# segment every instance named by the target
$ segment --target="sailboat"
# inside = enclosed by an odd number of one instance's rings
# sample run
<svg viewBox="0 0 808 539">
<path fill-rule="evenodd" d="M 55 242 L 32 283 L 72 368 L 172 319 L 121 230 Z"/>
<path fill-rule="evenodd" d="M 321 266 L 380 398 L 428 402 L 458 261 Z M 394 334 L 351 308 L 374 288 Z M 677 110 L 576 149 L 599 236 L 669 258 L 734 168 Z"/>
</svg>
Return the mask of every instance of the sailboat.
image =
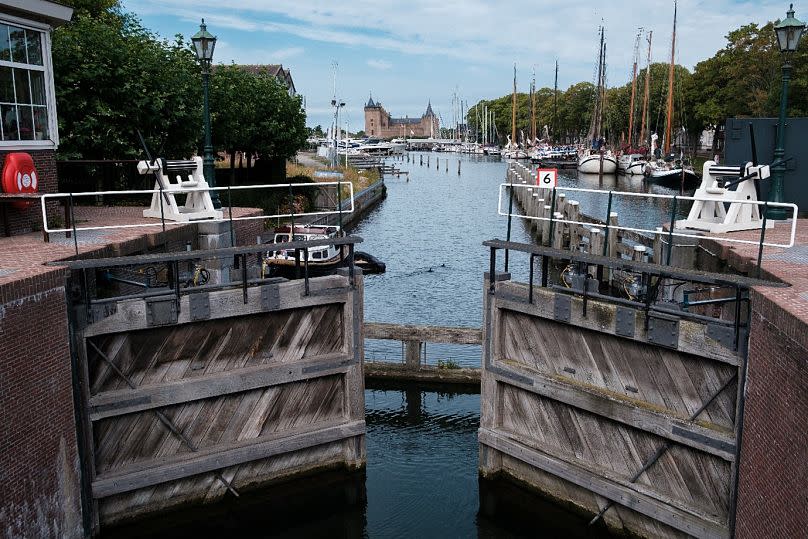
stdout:
<svg viewBox="0 0 808 539">
<path fill-rule="evenodd" d="M 516 140 L 516 108 L 517 104 L 516 93 L 516 66 L 514 63 L 513 95 L 512 93 L 512 131 L 511 135 L 507 136 L 507 143 L 504 148 L 502 154 L 506 159 L 528 159 L 528 153 L 522 150 Z"/>
<path fill-rule="evenodd" d="M 630 104 L 629 115 L 629 137 L 627 147 L 623 149 L 623 153 L 618 158 L 618 172 L 627 175 L 643 175 L 647 162 L 643 154 L 634 148 L 634 119 L 636 87 L 637 71 L 639 55 L 639 43 L 641 36 L 641 30 L 637 35 L 634 50 L 634 57 Z M 649 39 L 649 66 L 646 71 L 646 80 L 650 72 L 650 37 Z M 643 114 L 647 105 L 647 100 L 643 106 Z"/>
<path fill-rule="evenodd" d="M 669 77 L 665 137 L 663 142 L 664 146 L 664 158 L 647 164 L 644 171 L 645 177 L 652 182 L 671 185 L 679 185 L 683 188 L 687 184 L 698 182 L 699 178 L 692 166 L 685 159 L 681 152 L 678 157 L 671 153 L 671 132 L 674 102 L 673 97 L 677 12 L 677 2 L 674 0 L 674 14 L 670 65 L 669 70 Z"/>
<path fill-rule="evenodd" d="M 617 169 L 617 160 L 611 151 L 605 149 L 601 134 L 605 96 L 605 57 L 604 26 L 600 27 L 600 48 L 598 62 L 598 82 L 596 92 L 594 109 L 589 133 L 587 138 L 592 147 L 580 151 L 578 161 L 578 170 L 583 173 L 598 174 L 614 174 Z"/>
</svg>

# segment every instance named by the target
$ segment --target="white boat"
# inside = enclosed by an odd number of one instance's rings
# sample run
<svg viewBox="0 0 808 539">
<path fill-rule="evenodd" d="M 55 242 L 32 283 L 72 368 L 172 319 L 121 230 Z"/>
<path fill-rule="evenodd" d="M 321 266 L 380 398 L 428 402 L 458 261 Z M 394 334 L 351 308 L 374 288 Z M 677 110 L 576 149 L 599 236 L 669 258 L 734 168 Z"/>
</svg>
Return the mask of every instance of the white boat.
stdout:
<svg viewBox="0 0 808 539">
<path fill-rule="evenodd" d="M 318 276 L 330 274 L 340 267 L 348 265 L 348 250 L 331 244 L 314 247 L 304 250 L 268 250 L 265 254 L 262 265 L 262 275 L 266 277 L 275 277 L 298 278 L 307 270 L 310 276 Z M 340 226 L 298 224 L 294 226 L 294 234 L 290 225 L 282 225 L 276 229 L 273 240 L 273 244 L 287 243 L 293 241 L 305 241 L 335 239 L 340 236 Z M 367 253 L 356 251 L 354 255 L 354 263 L 366 273 L 383 273 L 386 269 L 385 264 Z"/>
<path fill-rule="evenodd" d="M 644 175 L 647 162 L 642 154 L 631 153 L 633 154 L 624 154 L 620 156 L 619 155 L 617 168 L 619 173 L 627 175 Z"/>
<path fill-rule="evenodd" d="M 579 156 L 578 163 L 578 170 L 583 173 L 594 174 L 615 174 L 617 170 L 617 160 L 611 151 L 599 151 L 592 149 L 583 151 Z"/>
<path fill-rule="evenodd" d="M 648 162 L 644 168 L 644 175 L 649 182 L 670 186 L 680 186 L 691 187 L 699 181 L 699 177 L 691 165 L 680 159 L 667 161 L 660 160 Z"/>
</svg>

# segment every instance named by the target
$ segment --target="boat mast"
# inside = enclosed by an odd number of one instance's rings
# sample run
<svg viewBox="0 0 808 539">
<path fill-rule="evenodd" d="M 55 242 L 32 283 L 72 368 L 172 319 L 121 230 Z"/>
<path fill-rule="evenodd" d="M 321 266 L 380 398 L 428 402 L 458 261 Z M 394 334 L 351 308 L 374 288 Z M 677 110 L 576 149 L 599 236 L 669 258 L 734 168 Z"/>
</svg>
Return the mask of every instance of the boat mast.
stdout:
<svg viewBox="0 0 808 539">
<path fill-rule="evenodd" d="M 648 38 L 648 46 L 647 63 L 644 84 L 644 93 L 642 115 L 640 136 L 638 140 L 645 142 L 647 112 L 649 99 L 649 85 L 651 70 L 651 47 L 653 31 L 649 31 Z"/>
<path fill-rule="evenodd" d="M 671 59 L 669 71 L 668 102 L 666 120 L 666 126 L 664 146 L 664 151 L 666 155 L 670 153 L 671 141 L 670 142 L 671 132 L 671 125 L 673 113 L 673 87 L 674 68 L 675 52 L 676 30 L 677 5 L 676 0 L 674 1 L 674 18 L 672 39 L 671 52 Z"/>
<path fill-rule="evenodd" d="M 535 80 L 535 67 L 533 70 L 533 76 L 531 84 L 531 144 L 535 142 L 536 138 L 536 103 Z"/>
<path fill-rule="evenodd" d="M 516 142 L 516 65 L 514 62 L 513 94 L 512 95 L 512 132 L 511 143 L 515 148 Z"/>
<path fill-rule="evenodd" d="M 557 119 L 557 108 L 558 86 L 558 60 L 556 60 L 555 67 L 554 93 L 553 116 L 553 134 L 552 138 L 554 143 L 556 141 Z"/>
<path fill-rule="evenodd" d="M 629 118 L 629 131 L 628 129 L 629 137 L 628 142 L 629 148 L 633 149 L 634 136 L 633 138 L 635 101 L 636 89 L 636 80 L 639 55 L 639 43 L 641 35 L 641 30 L 636 37 L 634 51 L 634 57 L 631 94 Z"/>
<path fill-rule="evenodd" d="M 595 103 L 588 138 L 591 143 L 599 139 L 601 126 L 600 118 L 601 114 L 603 69 L 604 47 L 604 27 L 600 26 L 600 45 L 598 59 L 597 83 L 595 98 Z"/>
</svg>

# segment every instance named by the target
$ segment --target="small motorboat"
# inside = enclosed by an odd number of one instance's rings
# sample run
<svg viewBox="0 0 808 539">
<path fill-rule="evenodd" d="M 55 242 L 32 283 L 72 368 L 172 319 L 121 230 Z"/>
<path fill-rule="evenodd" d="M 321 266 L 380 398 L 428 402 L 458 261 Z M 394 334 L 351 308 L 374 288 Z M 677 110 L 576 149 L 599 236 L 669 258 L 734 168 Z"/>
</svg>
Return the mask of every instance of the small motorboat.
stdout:
<svg viewBox="0 0 808 539">
<path fill-rule="evenodd" d="M 313 277 L 333 274 L 337 269 L 349 266 L 349 249 L 345 246 L 323 245 L 308 249 L 308 255 L 301 249 L 296 254 L 294 250 L 269 250 L 264 257 L 262 267 L 264 277 L 283 277 L 291 279 L 304 276 L 306 264 L 308 267 L 308 276 Z M 273 240 L 274 244 L 287 243 L 293 241 L 306 241 L 334 239 L 340 236 L 340 227 L 325 225 L 301 225 L 294 225 L 294 235 L 290 225 L 283 225 L 276 229 Z M 367 253 L 355 250 L 354 255 L 354 265 L 362 269 L 365 274 L 386 272 L 386 264 Z"/>
<path fill-rule="evenodd" d="M 693 187 L 699 182 L 700 178 L 693 168 L 686 160 L 678 159 L 670 160 L 659 160 L 646 163 L 644 170 L 644 175 L 647 181 L 670 187 Z"/>
</svg>

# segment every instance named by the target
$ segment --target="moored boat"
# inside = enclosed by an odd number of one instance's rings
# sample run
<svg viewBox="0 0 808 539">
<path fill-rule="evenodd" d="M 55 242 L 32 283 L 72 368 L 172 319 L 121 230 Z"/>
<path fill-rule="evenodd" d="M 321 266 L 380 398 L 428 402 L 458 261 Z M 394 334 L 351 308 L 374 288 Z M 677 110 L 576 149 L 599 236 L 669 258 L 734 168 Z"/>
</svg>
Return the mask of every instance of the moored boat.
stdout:
<svg viewBox="0 0 808 539">
<path fill-rule="evenodd" d="M 618 172 L 627 175 L 644 175 L 647 162 L 645 158 L 642 154 L 634 153 L 629 153 L 619 156 L 617 164 Z"/>
<path fill-rule="evenodd" d="M 581 153 L 578 160 L 578 170 L 583 173 L 596 174 L 602 173 L 607 174 L 614 174 L 617 170 L 617 160 L 611 151 L 601 151 L 590 149 Z"/>
<path fill-rule="evenodd" d="M 269 250 L 264 257 L 262 267 L 263 275 L 267 277 L 276 277 L 297 278 L 304 275 L 304 268 L 307 262 L 309 276 L 313 277 L 331 274 L 338 269 L 349 265 L 349 255 L 346 247 L 339 248 L 333 244 L 308 248 L 308 252 L 301 250 Z M 295 225 L 293 235 L 291 225 L 283 225 L 276 229 L 273 240 L 274 245 L 294 241 L 308 241 L 339 238 L 340 227 L 321 225 Z M 354 255 L 354 265 L 362 268 L 364 273 L 383 273 L 386 269 L 385 264 L 370 254 L 356 251 Z"/>
</svg>

